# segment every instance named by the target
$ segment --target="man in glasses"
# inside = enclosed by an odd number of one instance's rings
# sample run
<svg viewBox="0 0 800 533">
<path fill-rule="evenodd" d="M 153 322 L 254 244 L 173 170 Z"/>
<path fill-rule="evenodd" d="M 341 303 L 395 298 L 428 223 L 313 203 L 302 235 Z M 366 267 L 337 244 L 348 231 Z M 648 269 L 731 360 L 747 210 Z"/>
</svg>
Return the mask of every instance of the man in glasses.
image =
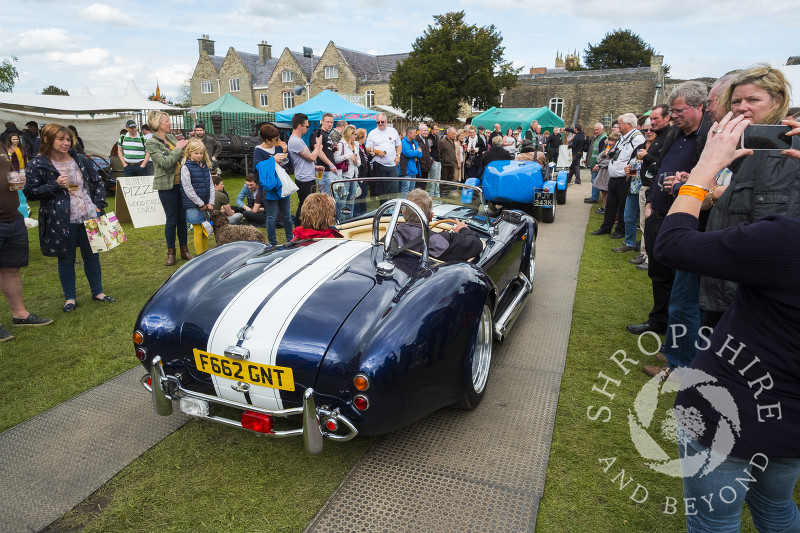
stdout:
<svg viewBox="0 0 800 533">
<path fill-rule="evenodd" d="M 287 145 L 289 156 L 295 169 L 295 181 L 298 188 L 298 204 L 295 219 L 299 220 L 300 212 L 304 199 L 313 192 L 315 181 L 315 171 L 322 171 L 324 167 L 315 167 L 315 162 L 322 151 L 323 146 L 321 137 L 314 137 L 314 148 L 312 152 L 301 138 L 307 133 L 309 126 L 308 117 L 302 113 L 296 113 L 292 118 L 292 134 Z"/>
<path fill-rule="evenodd" d="M 365 147 L 367 152 L 373 156 L 371 173 L 372 177 L 399 177 L 399 165 L 401 149 L 401 139 L 397 131 L 388 124 L 385 113 L 379 113 L 376 117 L 377 128 L 369 132 Z M 398 180 L 377 183 L 376 193 L 380 195 L 400 192 Z"/>
<path fill-rule="evenodd" d="M 648 258 L 648 275 L 651 280 L 653 295 L 653 307 L 646 322 L 626 327 L 627 331 L 638 335 L 646 331 L 667 334 L 664 359 L 668 360 L 668 366 L 644 366 L 644 372 L 652 376 L 660 374 L 665 377 L 674 367 L 689 364 L 678 357 L 671 358 L 666 346 L 678 343 L 686 346 L 679 350 L 689 358 L 693 357 L 694 347 L 685 344 L 687 339 L 696 339 L 701 324 L 698 310 L 699 276 L 683 272 L 676 272 L 656 259 L 653 253 L 654 244 L 663 220 L 670 208 L 685 177 L 696 165 L 704 146 L 712 121 L 704 113 L 704 103 L 707 98 L 708 90 L 705 84 L 695 81 L 688 81 L 676 87 L 668 97 L 668 111 L 674 122 L 675 127 L 669 131 L 655 165 L 653 185 L 646 194 L 644 239 Z"/>
</svg>

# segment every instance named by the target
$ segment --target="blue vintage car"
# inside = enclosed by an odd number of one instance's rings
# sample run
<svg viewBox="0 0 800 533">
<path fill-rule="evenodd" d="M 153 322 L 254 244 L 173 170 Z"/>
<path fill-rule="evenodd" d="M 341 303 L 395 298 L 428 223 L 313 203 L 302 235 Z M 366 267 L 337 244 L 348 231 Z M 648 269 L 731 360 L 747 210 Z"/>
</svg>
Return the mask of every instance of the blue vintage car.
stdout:
<svg viewBox="0 0 800 533">
<path fill-rule="evenodd" d="M 530 211 L 537 208 L 541 209 L 542 222 L 551 223 L 555 220 L 556 206 L 566 202 L 567 179 L 568 172 L 564 170 L 556 172 L 555 163 L 550 163 L 545 170 L 537 161 L 494 161 L 489 163 L 484 170 L 481 181 L 485 198 L 490 203 Z"/>
<path fill-rule="evenodd" d="M 173 274 L 149 300 L 135 322 L 135 353 L 147 371 L 141 382 L 152 395 L 157 414 L 170 415 L 174 402 L 189 415 L 277 437 L 302 435 L 309 453 L 320 453 L 324 439 L 346 441 L 360 434 L 381 434 L 403 427 L 446 405 L 476 408 L 484 394 L 490 369 L 493 339 L 502 341 L 526 301 L 534 281 L 536 221 L 524 213 L 507 209 L 497 218 L 488 217 L 480 188 L 456 185 L 457 191 L 434 199 L 434 223 L 423 227 L 421 252 L 398 251 L 393 238 L 402 219 L 399 207 L 409 207 L 424 219 L 418 207 L 395 193 L 397 181 L 367 179 L 359 185 L 375 193 L 357 201 L 361 217 L 344 208 L 349 220 L 337 226 L 344 238 L 296 241 L 275 247 L 255 242 L 236 242 L 217 247 L 191 260 Z M 428 240 L 432 232 L 446 231 L 461 220 L 481 238 L 484 251 L 470 260 L 442 262 L 429 256 Z M 422 187 L 434 187 L 438 182 L 423 182 Z M 346 190 L 341 184 L 334 184 L 333 191 Z"/>
</svg>

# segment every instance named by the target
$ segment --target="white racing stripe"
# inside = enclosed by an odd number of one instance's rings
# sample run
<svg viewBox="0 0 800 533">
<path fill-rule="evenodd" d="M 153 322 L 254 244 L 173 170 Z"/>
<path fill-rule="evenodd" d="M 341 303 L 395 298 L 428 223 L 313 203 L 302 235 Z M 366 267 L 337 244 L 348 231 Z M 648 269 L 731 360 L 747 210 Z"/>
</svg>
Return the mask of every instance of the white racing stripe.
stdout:
<svg viewBox="0 0 800 533">
<path fill-rule="evenodd" d="M 262 307 L 253 321 L 251 337 L 243 342 L 241 346 L 250 350 L 250 361 L 274 366 L 278 348 L 288 326 L 302 305 L 317 288 L 371 245 L 361 241 L 343 241 L 334 239 L 323 239 L 293 254 L 256 278 L 232 298 L 215 323 L 210 334 L 207 350 L 212 353 L 222 355 L 227 347 L 237 343 L 239 332 L 248 322 L 267 296 L 274 291 L 270 301 Z M 269 409 L 283 409 L 279 389 L 250 385 L 250 393 L 252 404 Z M 236 385 L 235 381 L 212 375 L 217 395 L 239 402 L 245 402 L 244 394 L 233 390 L 230 385 Z M 326 252 L 325 256 L 310 265 L 309 264 Z"/>
</svg>

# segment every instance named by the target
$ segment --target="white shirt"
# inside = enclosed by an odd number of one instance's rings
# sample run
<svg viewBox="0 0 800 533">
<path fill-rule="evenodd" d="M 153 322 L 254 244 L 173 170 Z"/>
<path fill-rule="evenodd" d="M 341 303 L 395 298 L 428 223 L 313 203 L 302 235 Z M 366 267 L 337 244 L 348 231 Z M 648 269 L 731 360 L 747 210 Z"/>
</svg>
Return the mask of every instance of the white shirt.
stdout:
<svg viewBox="0 0 800 533">
<path fill-rule="evenodd" d="M 378 128 L 371 131 L 368 135 L 365 148 L 382 151 L 386 151 L 386 155 L 382 157 L 376 155 L 372 160 L 384 166 L 395 166 L 395 159 L 397 155 L 397 149 L 401 144 L 401 140 L 397 131 L 391 126 L 387 125 L 383 131 Z"/>
<path fill-rule="evenodd" d="M 609 163 L 609 177 L 623 177 L 626 175 L 624 169 L 629 163 L 635 149 L 644 142 L 644 138 L 640 131 L 634 128 L 627 134 L 621 136 L 615 146 L 617 153 L 616 157 Z"/>
</svg>

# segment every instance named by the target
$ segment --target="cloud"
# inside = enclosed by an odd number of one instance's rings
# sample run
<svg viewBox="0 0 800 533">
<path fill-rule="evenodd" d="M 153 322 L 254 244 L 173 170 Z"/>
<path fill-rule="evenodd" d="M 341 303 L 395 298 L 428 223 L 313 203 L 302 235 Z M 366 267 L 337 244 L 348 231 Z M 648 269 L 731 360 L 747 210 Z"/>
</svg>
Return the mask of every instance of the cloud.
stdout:
<svg viewBox="0 0 800 533">
<path fill-rule="evenodd" d="M 16 34 L 5 32 L 0 32 L 0 49 L 6 49 L 13 50 L 15 55 L 20 56 L 27 54 L 45 53 L 53 50 L 70 51 L 77 51 L 83 47 L 84 39 L 80 36 L 73 34 L 62 28 L 36 28 Z"/>
<path fill-rule="evenodd" d="M 136 21 L 128 15 L 108 5 L 99 3 L 95 3 L 85 8 L 78 13 L 79 17 L 84 20 L 112 25 L 132 27 L 137 25 Z"/>
<path fill-rule="evenodd" d="M 94 48 L 90 49 L 86 49 L 76 52 L 51 51 L 44 54 L 45 60 L 53 67 L 57 69 L 70 68 L 88 68 L 95 69 L 114 64 L 115 60 L 114 56 L 107 50 L 99 48 Z"/>
</svg>

